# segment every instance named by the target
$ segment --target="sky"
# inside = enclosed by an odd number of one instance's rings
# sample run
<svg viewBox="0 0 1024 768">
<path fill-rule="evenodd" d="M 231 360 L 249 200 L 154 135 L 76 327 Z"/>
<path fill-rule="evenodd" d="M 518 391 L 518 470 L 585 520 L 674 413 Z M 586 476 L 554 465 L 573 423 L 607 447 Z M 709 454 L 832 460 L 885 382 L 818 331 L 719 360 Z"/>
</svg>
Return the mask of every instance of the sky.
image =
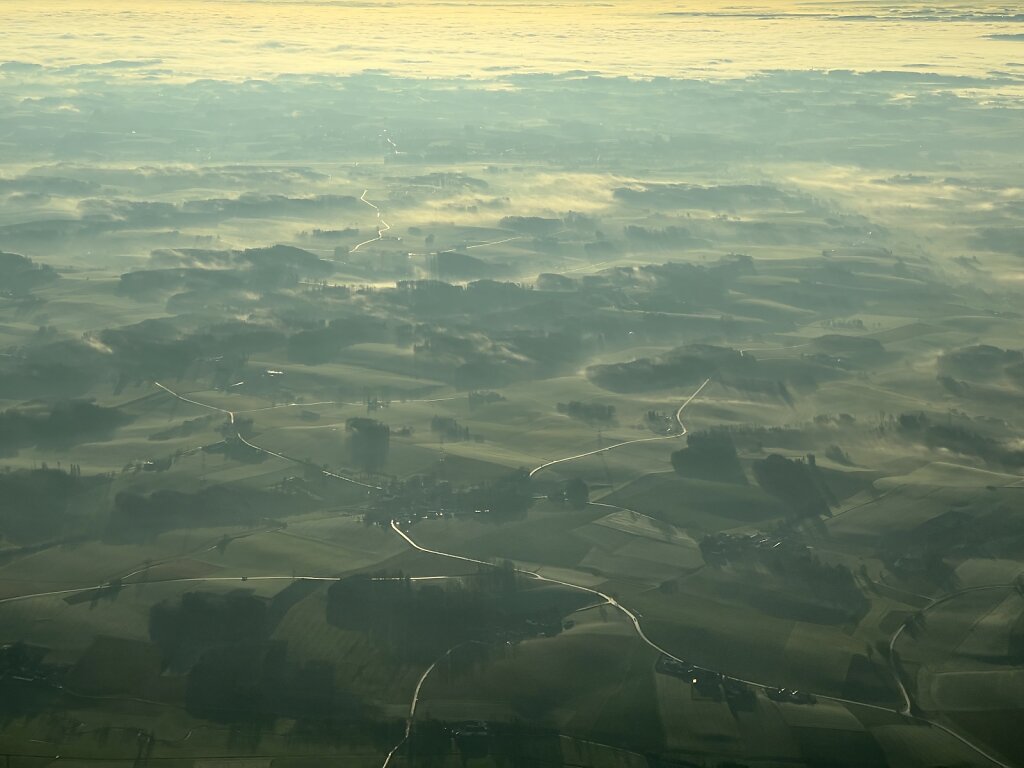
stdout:
<svg viewBox="0 0 1024 768">
<path fill-rule="evenodd" d="M 809 3 L 786 0 L 748 4 L 630 0 L 556 2 L 420 0 L 4 0 L 0 5 L 0 61 L 30 62 L 51 67 L 119 67 L 127 77 L 247 79 L 287 74 L 343 75 L 372 69 L 413 77 L 488 77 L 507 73 L 587 71 L 610 75 L 727 78 L 780 69 L 911 70 L 978 77 L 997 72 L 1024 83 L 1024 12 L 1011 4 L 938 2 L 896 5 L 882 2 Z"/>
</svg>

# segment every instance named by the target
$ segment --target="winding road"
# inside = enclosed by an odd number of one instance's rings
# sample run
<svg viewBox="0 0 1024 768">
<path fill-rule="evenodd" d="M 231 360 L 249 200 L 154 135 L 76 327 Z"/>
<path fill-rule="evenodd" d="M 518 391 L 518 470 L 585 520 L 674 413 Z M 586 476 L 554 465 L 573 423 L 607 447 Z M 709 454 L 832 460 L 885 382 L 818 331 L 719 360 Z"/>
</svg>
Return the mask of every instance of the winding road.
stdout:
<svg viewBox="0 0 1024 768">
<path fill-rule="evenodd" d="M 679 429 L 677 433 L 670 435 L 642 438 L 625 441 L 591 451 L 557 459 L 546 462 L 532 469 L 528 475 L 532 477 L 544 470 L 556 465 L 607 452 L 624 446 L 649 442 L 677 439 L 686 435 L 687 430 L 681 418 L 683 411 L 701 392 L 710 382 L 710 379 L 706 379 L 697 389 L 676 411 L 675 416 Z"/>
<path fill-rule="evenodd" d="M 643 628 L 639 616 L 608 594 L 595 589 L 543 576 L 536 572 L 515 568 L 516 572 L 533 579 L 592 594 L 621 612 L 631 623 L 638 638 L 649 647 L 668 658 L 683 664 L 691 663 L 670 652 L 650 639 Z M 815 694 L 818 699 L 840 704 L 857 706 L 891 714 L 897 714 L 934 727 L 944 732 L 966 746 L 991 763 L 1002 768 L 1015 768 L 998 759 L 955 731 L 932 719 L 905 711 L 834 696 Z M 410 546 L 420 552 L 494 568 L 494 563 L 425 547 L 416 542 L 392 520 L 391 526 Z M 771 687 L 764 683 L 728 675 L 732 679 L 763 690 Z M 423 683 L 433 666 L 431 666 L 417 687 L 414 698 L 418 701 Z M 899 689 L 907 696 L 901 681 Z M 387 760 L 381 768 L 387 768 Z M 411 721 L 406 733 L 411 729 Z M 988 587 L 973 588 L 983 589 Z"/>
<path fill-rule="evenodd" d="M 654 642 L 644 630 L 639 616 L 610 595 L 599 590 L 549 577 L 516 567 L 515 571 L 527 578 L 587 593 L 598 599 L 598 604 L 611 605 L 628 619 L 639 639 L 654 651 L 680 663 L 689 664 Z M 897 714 L 928 724 L 944 732 L 999 768 L 1012 768 L 953 730 L 937 722 L 914 713 L 910 698 L 900 678 L 899 670 L 894 667 L 894 673 L 905 704 L 900 710 L 826 695 L 818 696 L 822 700 Z M 682 419 L 683 410 L 710 384 L 708 378 L 681 405 L 674 414 L 680 430 L 677 434 L 625 441 L 599 449 L 545 462 L 530 471 L 530 477 L 550 467 L 637 443 L 676 439 L 688 434 Z M 394 756 L 410 736 L 424 685 L 437 665 L 465 642 L 449 649 L 430 665 L 419 678 L 411 700 L 403 737 L 387 754 L 382 768 L 388 768 Z M 297 576 L 293 574 L 243 577 L 186 577 L 127 583 L 124 587 L 147 583 L 256 581 L 301 579 L 323 581 L 336 581 L 338 576 Z M 390 528 L 413 549 L 428 554 L 486 567 L 493 567 L 495 563 L 426 547 L 417 542 L 392 519 Z M 112 587 L 110 583 L 1 598 L 1 604 L 48 596 L 67 595 Z M 231 424 L 235 423 L 235 411 L 204 403 L 180 394 L 159 382 L 153 382 L 157 387 L 180 401 L 227 415 Z M 253 449 L 289 462 L 304 463 L 299 460 L 254 444 L 236 432 L 238 439 Z M 320 470 L 324 475 L 358 485 L 372 491 L 381 488 L 326 470 Z M 767 685 L 756 681 L 732 678 L 763 690 Z M 902 631 L 902 625 L 889 640 L 891 651 Z M 934 601 L 930 608 L 956 596 L 949 595 Z M 625 509 L 596 501 L 597 505 Z M 128 576 L 134 575 L 144 569 L 139 569 Z"/>
<path fill-rule="evenodd" d="M 422 688 L 427 679 L 437 666 L 440 663 L 458 649 L 467 645 L 480 643 L 478 641 L 469 641 L 452 646 L 427 667 L 418 680 L 411 700 L 403 736 L 401 740 L 388 752 L 381 768 L 388 768 L 393 757 L 397 752 L 408 740 L 411 734 Z"/>
<path fill-rule="evenodd" d="M 156 386 L 181 401 L 226 414 L 229 418 L 230 424 L 235 425 L 235 416 L 237 412 L 200 402 L 181 395 L 157 381 L 153 381 Z M 236 431 L 236 436 L 238 440 L 247 446 L 259 452 L 287 461 L 299 464 L 306 464 L 302 460 L 276 452 L 255 444 L 243 437 L 240 432 Z M 337 479 L 372 490 L 382 490 L 381 486 L 372 485 L 355 479 L 335 473 L 325 469 L 319 471 L 325 476 Z M 262 409 L 254 409 L 248 412 L 255 412 Z M 294 403 L 289 405 L 299 405 Z"/>
<path fill-rule="evenodd" d="M 889 665 L 904 702 L 901 714 L 925 721 L 955 738 L 1001 768 L 1012 768 L 1014 767 L 1000 760 L 948 727 L 919 713 L 905 685 L 903 681 L 903 674 L 895 647 L 899 639 L 908 625 L 909 620 L 905 620 L 890 637 L 889 648 Z M 919 611 L 921 615 L 945 603 L 965 594 L 996 589 L 1015 589 L 1014 584 L 1003 584 L 981 585 L 961 589 L 938 598 L 931 599 L 931 603 Z"/>
<path fill-rule="evenodd" d="M 893 668 L 894 674 L 905 704 L 899 710 L 828 695 L 817 695 L 820 700 L 898 714 L 929 725 L 944 732 L 999 768 L 1013 768 L 950 728 L 934 720 L 912 712 L 910 698 L 899 676 L 898 669 Z M 610 595 L 599 590 L 544 576 L 536 572 L 515 568 L 516 572 L 528 578 L 590 594 L 619 611 L 629 620 L 638 638 L 649 647 L 668 658 L 683 664 L 689 663 L 652 641 L 644 630 L 639 616 Z M 680 431 L 675 434 L 620 442 L 600 449 L 545 462 L 531 470 L 530 477 L 547 468 L 633 444 L 681 438 L 688 433 L 682 418 L 683 412 L 711 381 L 707 379 L 678 407 L 675 416 Z M 426 669 L 419 679 L 411 701 L 403 737 L 388 753 L 381 768 L 388 768 L 395 754 L 407 741 L 411 733 L 423 686 L 438 663 L 457 647 L 450 649 Z M 491 562 L 421 546 L 392 519 L 391 527 L 410 547 L 423 553 L 488 567 L 495 566 Z M 153 382 L 161 389 L 184 402 L 226 414 L 233 425 L 235 412 L 182 396 L 158 382 Z M 300 461 L 249 442 L 239 434 L 238 438 L 251 448 L 288 461 Z M 380 488 L 322 469 L 323 474 L 374 490 Z M 769 686 L 760 682 L 733 677 L 746 684 L 763 690 Z M 93 586 L 46 594 L 67 594 L 98 588 Z M 249 579 L 291 579 L 295 576 L 263 576 Z M 894 646 L 901 632 L 902 626 L 890 639 L 890 649 Z M 208 581 L 212 579 L 195 578 L 168 581 Z M 601 505 L 628 511 L 632 511 L 612 504 L 596 503 Z M 305 578 L 324 580 L 332 580 L 337 577 L 314 577 Z M 948 596 L 937 601 L 931 607 L 952 597 Z M 228 582 L 236 577 L 220 577 Z M 33 596 L 22 596 L 14 599 L 25 599 Z"/>
<path fill-rule="evenodd" d="M 905 705 L 901 710 L 828 695 L 817 695 L 818 699 L 844 705 L 850 705 L 903 716 L 928 725 L 942 731 L 967 747 L 992 764 L 1001 768 L 1015 768 L 995 757 L 959 733 L 932 719 L 911 712 L 910 699 L 896 670 L 894 670 L 898 686 L 905 700 Z M 690 664 L 653 641 L 644 630 L 639 616 L 610 595 L 599 590 L 544 576 L 536 572 L 515 567 L 515 571 L 528 578 L 588 593 L 600 599 L 602 604 L 610 605 L 622 613 L 630 622 L 638 638 L 649 647 L 666 657 L 682 664 Z M 674 435 L 623 442 L 608 447 L 547 462 L 536 467 L 529 473 L 531 477 L 542 470 L 561 463 L 600 453 L 634 443 L 677 438 L 688 433 L 681 417 L 684 410 L 709 383 L 709 378 L 675 411 L 680 432 Z M 423 553 L 490 567 L 495 566 L 491 562 L 426 547 L 419 544 L 392 519 L 390 527 L 414 549 Z M 424 673 L 416 688 L 404 739 L 389 754 L 382 768 L 387 768 L 392 756 L 409 737 L 415 713 L 415 703 L 419 700 L 422 686 L 437 662 Z M 764 691 L 770 686 L 761 682 L 728 676 L 733 679 Z M 594 504 L 626 511 L 633 511 L 616 505 L 594 502 Z M 894 645 L 903 627 L 891 638 L 890 649 Z M 947 595 L 929 607 L 951 598 Z M 971 589 L 984 589 L 990 587 L 979 587 Z"/>
<path fill-rule="evenodd" d="M 392 227 L 383 219 L 381 210 L 378 206 L 366 199 L 366 195 L 369 190 L 364 190 L 359 199 L 360 201 L 374 209 L 376 213 L 377 225 L 377 236 L 360 243 L 351 248 L 350 253 L 354 253 L 364 246 L 382 240 L 385 233 Z"/>
</svg>

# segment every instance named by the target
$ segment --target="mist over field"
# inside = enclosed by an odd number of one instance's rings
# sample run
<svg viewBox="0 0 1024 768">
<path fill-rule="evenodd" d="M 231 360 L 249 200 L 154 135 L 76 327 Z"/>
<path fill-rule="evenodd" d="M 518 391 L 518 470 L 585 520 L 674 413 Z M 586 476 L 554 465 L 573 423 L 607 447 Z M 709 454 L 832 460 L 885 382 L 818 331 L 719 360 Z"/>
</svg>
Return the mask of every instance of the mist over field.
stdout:
<svg viewBox="0 0 1024 768">
<path fill-rule="evenodd" d="M 1019 766 L 1024 696 L 1024 12 L 1010 4 L 839 2 L 443 2 L 439 0 L 6 0 L 0 8 L 0 755 L 8 766 L 461 766 L 672 766 Z"/>
</svg>

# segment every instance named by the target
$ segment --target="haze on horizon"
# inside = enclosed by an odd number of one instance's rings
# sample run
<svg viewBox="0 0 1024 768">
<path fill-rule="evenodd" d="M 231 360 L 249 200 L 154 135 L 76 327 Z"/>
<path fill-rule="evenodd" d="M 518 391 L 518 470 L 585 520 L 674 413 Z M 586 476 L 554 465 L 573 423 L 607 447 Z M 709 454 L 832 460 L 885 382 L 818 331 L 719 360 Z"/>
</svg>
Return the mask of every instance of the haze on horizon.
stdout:
<svg viewBox="0 0 1024 768">
<path fill-rule="evenodd" d="M 1024 77 L 1020 12 L 1005 4 L 944 2 L 895 4 L 870 0 L 841 2 L 701 3 L 664 0 L 538 3 L 527 0 L 458 3 L 445 0 L 222 0 L 169 0 L 158 2 L 131 0 L 5 0 L 1 13 L 6 34 L 0 39 L 0 59 L 61 67 L 121 66 L 126 74 L 156 78 L 264 78 L 287 74 L 349 74 L 369 69 L 413 77 L 492 77 L 505 73 L 584 71 L 608 75 L 726 78 L 773 70 L 896 70 L 982 77 L 997 73 L 1015 93 Z"/>
</svg>

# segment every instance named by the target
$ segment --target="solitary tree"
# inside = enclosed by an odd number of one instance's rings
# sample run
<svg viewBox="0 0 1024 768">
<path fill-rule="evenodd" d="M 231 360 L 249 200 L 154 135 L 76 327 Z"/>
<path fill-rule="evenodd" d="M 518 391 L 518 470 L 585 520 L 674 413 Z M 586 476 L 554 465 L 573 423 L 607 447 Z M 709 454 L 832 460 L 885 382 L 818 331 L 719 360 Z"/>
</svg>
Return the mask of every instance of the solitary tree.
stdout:
<svg viewBox="0 0 1024 768">
<path fill-rule="evenodd" d="M 565 499 L 573 509 L 583 509 L 589 501 L 589 487 L 583 480 L 577 477 L 569 481 L 566 485 L 564 493 Z"/>
</svg>

